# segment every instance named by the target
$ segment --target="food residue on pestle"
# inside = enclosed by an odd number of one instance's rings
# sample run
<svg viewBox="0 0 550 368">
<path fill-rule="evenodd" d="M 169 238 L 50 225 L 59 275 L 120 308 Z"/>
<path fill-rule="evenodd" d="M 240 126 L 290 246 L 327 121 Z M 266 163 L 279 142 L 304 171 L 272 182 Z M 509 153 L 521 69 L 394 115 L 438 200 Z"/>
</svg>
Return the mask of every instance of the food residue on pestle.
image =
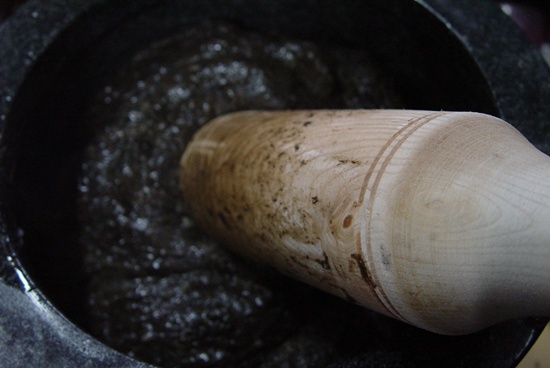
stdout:
<svg viewBox="0 0 550 368">
<path fill-rule="evenodd" d="M 86 251 L 85 262 L 90 281 L 88 297 L 93 335 L 119 351 L 152 364 L 175 367 L 324 367 L 364 351 L 372 321 L 378 317 L 369 312 L 304 286 L 274 272 L 251 264 L 231 254 L 194 226 L 191 214 L 185 212 L 178 181 L 178 161 L 187 143 L 198 127 L 218 115 L 238 110 L 310 108 L 385 108 L 398 106 L 398 100 L 365 52 L 337 47 L 320 46 L 307 41 L 288 41 L 243 30 L 223 22 L 204 22 L 173 37 L 159 41 L 118 68 L 105 82 L 105 88 L 98 93 L 96 103 L 86 115 L 86 123 L 95 133 L 95 138 L 87 149 L 79 185 L 79 220 L 82 226 L 80 240 Z"/>
</svg>

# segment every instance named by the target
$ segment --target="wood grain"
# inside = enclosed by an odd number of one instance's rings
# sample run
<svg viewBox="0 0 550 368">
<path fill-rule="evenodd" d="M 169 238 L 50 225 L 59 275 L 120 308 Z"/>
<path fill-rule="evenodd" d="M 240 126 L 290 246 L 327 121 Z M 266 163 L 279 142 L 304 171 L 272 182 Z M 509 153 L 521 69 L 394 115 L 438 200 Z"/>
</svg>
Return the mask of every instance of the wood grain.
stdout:
<svg viewBox="0 0 550 368">
<path fill-rule="evenodd" d="M 319 110 L 315 111 L 245 112 L 221 116 L 200 130 L 181 159 L 181 184 L 187 196 L 185 200 L 197 222 L 211 234 L 235 251 L 268 264 L 293 277 L 366 307 L 431 331 L 448 334 L 470 333 L 506 319 L 530 315 L 549 315 L 550 309 L 550 182 L 550 159 L 536 149 L 509 124 L 484 114 L 396 110 Z"/>
</svg>

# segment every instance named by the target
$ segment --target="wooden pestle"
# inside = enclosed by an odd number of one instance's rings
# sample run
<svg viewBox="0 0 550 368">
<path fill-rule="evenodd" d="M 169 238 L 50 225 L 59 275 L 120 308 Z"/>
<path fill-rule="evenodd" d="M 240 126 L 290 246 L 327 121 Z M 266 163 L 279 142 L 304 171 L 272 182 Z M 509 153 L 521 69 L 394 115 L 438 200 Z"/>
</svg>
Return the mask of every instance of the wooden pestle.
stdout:
<svg viewBox="0 0 550 368">
<path fill-rule="evenodd" d="M 221 116 L 203 127 L 188 146 L 181 160 L 181 184 L 189 210 L 202 228 L 236 252 L 266 263 L 295 278 L 379 312 L 433 332 L 455 335 L 474 332 L 501 321 L 517 317 L 550 315 L 550 158 L 533 147 L 518 131 L 502 120 L 480 113 L 391 110 L 317 110 L 313 111 L 250 111 Z"/>
</svg>

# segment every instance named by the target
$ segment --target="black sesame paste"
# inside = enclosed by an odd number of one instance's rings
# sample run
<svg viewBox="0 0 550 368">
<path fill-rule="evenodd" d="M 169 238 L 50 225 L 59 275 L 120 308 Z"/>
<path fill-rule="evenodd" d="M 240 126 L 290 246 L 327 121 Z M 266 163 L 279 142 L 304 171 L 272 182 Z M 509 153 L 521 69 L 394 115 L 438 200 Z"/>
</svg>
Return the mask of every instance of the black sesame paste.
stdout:
<svg viewBox="0 0 550 368">
<path fill-rule="evenodd" d="M 123 353 L 152 364 L 169 367 L 324 367 L 365 350 L 378 317 L 351 304 L 316 291 L 269 270 L 248 263 L 231 254 L 194 226 L 192 215 L 183 211 L 185 193 L 180 193 L 177 171 L 180 157 L 193 133 L 204 123 L 221 114 L 247 109 L 379 108 L 398 107 L 398 99 L 366 53 L 337 46 L 317 45 L 308 41 L 290 41 L 242 30 L 224 22 L 205 22 L 154 44 L 117 68 L 107 80 L 86 116 L 86 124 L 96 133 L 87 150 L 79 183 L 79 221 L 82 227 L 80 241 L 86 249 L 85 263 L 90 282 L 88 299 L 91 316 L 91 334 Z"/>
</svg>

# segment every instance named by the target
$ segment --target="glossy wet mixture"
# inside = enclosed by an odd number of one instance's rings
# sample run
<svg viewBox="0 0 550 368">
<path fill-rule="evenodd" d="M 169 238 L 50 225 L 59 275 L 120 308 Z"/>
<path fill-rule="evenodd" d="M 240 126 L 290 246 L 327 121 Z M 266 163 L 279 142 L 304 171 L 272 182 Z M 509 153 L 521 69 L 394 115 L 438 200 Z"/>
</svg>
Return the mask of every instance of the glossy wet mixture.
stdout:
<svg viewBox="0 0 550 368">
<path fill-rule="evenodd" d="M 205 22 L 153 45 L 113 71 L 86 117 L 87 124 L 95 133 L 95 138 L 88 148 L 79 184 L 79 220 L 82 225 L 80 240 L 86 249 L 86 266 L 90 281 L 89 298 L 92 334 L 117 350 L 156 365 L 171 367 L 325 367 L 364 352 L 370 341 L 376 339 L 379 316 L 288 279 L 262 266 L 254 265 L 231 254 L 194 226 L 191 214 L 184 212 L 185 193 L 181 193 L 178 184 L 178 163 L 187 143 L 197 128 L 217 115 L 238 110 L 256 109 L 400 107 L 386 79 L 374 66 L 366 53 L 337 46 L 316 45 L 310 42 L 281 40 L 274 36 L 256 34 L 225 23 Z"/>
</svg>

